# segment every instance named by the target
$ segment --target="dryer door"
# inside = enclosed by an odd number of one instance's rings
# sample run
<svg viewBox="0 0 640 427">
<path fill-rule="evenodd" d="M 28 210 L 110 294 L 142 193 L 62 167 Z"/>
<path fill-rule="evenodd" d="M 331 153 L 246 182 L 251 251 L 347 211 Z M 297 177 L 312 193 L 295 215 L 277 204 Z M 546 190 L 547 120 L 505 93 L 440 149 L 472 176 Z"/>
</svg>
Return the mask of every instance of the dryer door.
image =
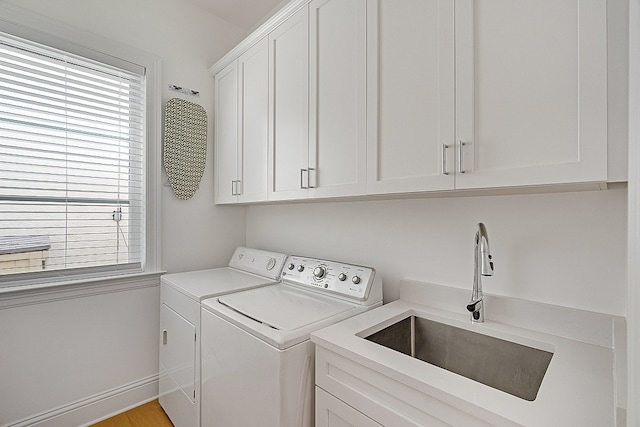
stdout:
<svg viewBox="0 0 640 427">
<path fill-rule="evenodd" d="M 182 400 L 186 397 L 191 403 L 195 403 L 195 371 L 196 349 L 196 327 L 169 307 L 163 303 L 161 307 L 160 327 L 161 331 L 160 358 L 160 395 L 162 400 Z"/>
</svg>

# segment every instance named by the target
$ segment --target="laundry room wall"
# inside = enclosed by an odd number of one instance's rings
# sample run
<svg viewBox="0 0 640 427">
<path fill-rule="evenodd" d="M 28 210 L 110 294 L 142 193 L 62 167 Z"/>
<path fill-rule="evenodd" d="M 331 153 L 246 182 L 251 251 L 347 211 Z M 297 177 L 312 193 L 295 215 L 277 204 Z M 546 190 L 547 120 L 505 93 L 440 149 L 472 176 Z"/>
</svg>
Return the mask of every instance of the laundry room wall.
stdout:
<svg viewBox="0 0 640 427">
<path fill-rule="evenodd" d="M 80 425 L 157 396 L 159 312 L 159 278 L 154 277 L 102 286 L 95 283 L 85 289 L 62 289 L 0 295 L 0 425 L 23 426 Z M 82 35 L 75 42 L 83 45 L 89 40 L 94 48 L 122 44 L 156 55 L 161 59 L 162 105 L 172 97 L 181 95 L 167 89 L 170 83 L 201 91 L 201 98 L 183 97 L 204 106 L 209 118 L 207 164 L 200 187 L 191 200 L 183 201 L 176 198 L 169 187 L 162 187 L 161 234 L 162 269 L 172 272 L 226 265 L 235 247 L 245 243 L 245 207 L 215 207 L 213 200 L 213 81 L 207 68 L 245 37 L 244 31 L 187 2 L 179 0 L 58 0 L 54 2 L 37 0 L 2 0 L 0 4 L 0 19 L 7 19 L 9 9 L 26 17 L 25 22 L 39 22 L 38 31 L 53 33 L 72 28 Z M 161 140 L 150 141 L 160 146 Z"/>
<path fill-rule="evenodd" d="M 525 299 L 621 316 L 625 317 L 626 276 L 627 184 L 614 184 L 609 190 L 564 193 L 438 198 L 252 206 L 247 212 L 247 244 L 293 254 L 351 262 L 375 267 L 382 278 L 386 302 L 399 298 L 399 280 L 406 278 L 465 289 L 471 294 L 473 274 L 473 248 L 476 223 L 483 222 L 487 226 L 496 275 L 483 279 L 484 293 Z M 468 301 L 460 301 L 462 307 Z"/>
</svg>

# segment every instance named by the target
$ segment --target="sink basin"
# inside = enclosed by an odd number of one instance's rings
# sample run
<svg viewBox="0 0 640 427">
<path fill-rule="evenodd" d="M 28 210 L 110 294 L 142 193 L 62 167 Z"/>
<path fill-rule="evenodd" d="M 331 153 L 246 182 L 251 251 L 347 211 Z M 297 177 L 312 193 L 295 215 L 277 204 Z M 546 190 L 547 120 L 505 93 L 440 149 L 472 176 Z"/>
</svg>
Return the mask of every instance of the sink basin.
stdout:
<svg viewBox="0 0 640 427">
<path fill-rule="evenodd" d="M 554 353 L 500 339 L 442 323 L 415 316 L 410 316 L 366 337 L 370 341 L 439 367 L 528 401 L 534 401 Z"/>
</svg>

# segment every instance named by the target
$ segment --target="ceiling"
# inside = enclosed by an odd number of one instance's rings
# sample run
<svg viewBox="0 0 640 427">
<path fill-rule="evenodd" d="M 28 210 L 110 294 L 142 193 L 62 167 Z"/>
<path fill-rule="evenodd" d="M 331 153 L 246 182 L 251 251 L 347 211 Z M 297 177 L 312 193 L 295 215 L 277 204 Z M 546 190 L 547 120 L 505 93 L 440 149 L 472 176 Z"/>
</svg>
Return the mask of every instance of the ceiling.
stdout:
<svg viewBox="0 0 640 427">
<path fill-rule="evenodd" d="M 247 31 L 251 30 L 267 16 L 288 2 L 288 0 L 191 0 L 191 1 L 221 18 Z"/>
</svg>

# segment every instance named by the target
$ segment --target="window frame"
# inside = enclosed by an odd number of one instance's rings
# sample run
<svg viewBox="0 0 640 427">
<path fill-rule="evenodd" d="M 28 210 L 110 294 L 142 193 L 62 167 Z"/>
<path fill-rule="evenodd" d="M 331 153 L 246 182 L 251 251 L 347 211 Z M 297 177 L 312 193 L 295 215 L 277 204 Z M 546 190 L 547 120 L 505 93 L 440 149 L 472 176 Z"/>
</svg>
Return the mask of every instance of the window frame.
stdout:
<svg viewBox="0 0 640 427">
<path fill-rule="evenodd" d="M 145 226 L 143 233 L 144 249 L 142 255 L 142 274 L 160 272 L 160 229 L 161 185 L 160 151 L 161 119 L 160 58 L 154 55 L 60 23 L 34 14 L 30 14 L 18 7 L 0 3 L 0 32 L 74 54 L 88 59 L 131 71 L 145 68 L 146 90 L 146 106 L 143 175 L 144 182 L 143 197 L 143 215 Z M 85 271 L 61 270 L 38 276 L 40 273 L 18 273 L 10 279 L 0 284 L 0 292 L 33 287 L 39 288 L 83 281 L 91 281 L 107 277 L 120 277 L 133 276 L 141 274 L 107 267 L 96 267 Z M 78 44 L 73 40 L 82 40 L 82 45 Z"/>
</svg>

